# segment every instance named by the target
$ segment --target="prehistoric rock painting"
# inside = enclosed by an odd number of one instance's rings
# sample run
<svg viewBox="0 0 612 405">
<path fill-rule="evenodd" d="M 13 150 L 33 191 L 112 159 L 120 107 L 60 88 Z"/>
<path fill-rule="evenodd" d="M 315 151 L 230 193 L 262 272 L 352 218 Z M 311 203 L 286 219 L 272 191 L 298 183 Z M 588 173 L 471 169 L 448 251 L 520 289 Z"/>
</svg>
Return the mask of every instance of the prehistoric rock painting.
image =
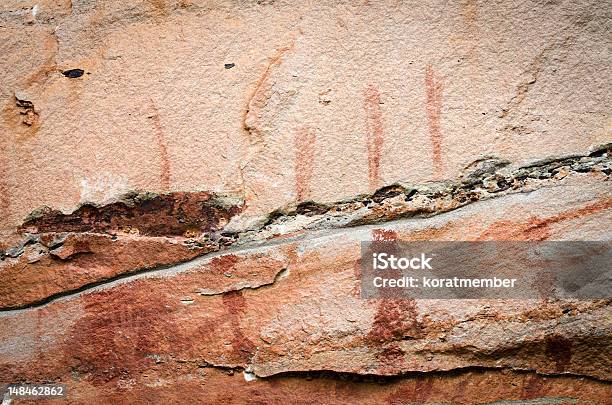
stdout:
<svg viewBox="0 0 612 405">
<path fill-rule="evenodd" d="M 610 110 L 609 3 L 592 0 L 532 2 L 434 1 L 237 1 L 169 0 L 88 2 L 41 0 L 0 4 L 2 41 L 0 111 L 0 393 L 2 405 L 26 403 L 381 404 L 609 404 L 612 393 L 610 294 L 605 278 L 593 278 L 596 257 L 609 257 L 612 204 Z M 566 287 L 576 295 L 561 296 L 557 283 L 560 272 L 544 272 L 530 279 L 534 294 L 528 298 L 424 299 L 412 293 L 367 295 L 367 264 L 380 259 L 376 246 L 388 246 L 394 254 L 418 243 L 459 241 L 476 244 L 598 242 L 578 260 L 565 249 L 554 261 L 577 271 Z M 551 264 L 544 250 L 528 262 Z M 458 268 L 473 258 L 456 252 Z M 433 274 L 442 277 L 447 269 L 434 268 Z"/>
</svg>

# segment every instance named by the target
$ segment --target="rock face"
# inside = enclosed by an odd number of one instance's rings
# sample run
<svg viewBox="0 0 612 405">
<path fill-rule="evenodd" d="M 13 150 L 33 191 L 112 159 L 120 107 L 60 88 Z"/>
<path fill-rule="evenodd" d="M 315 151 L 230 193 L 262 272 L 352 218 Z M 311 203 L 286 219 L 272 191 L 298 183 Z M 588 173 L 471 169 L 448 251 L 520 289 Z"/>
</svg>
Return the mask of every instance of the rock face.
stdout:
<svg viewBox="0 0 612 405">
<path fill-rule="evenodd" d="M 4 2 L 0 7 L 2 58 L 0 170 L 0 384 L 56 382 L 68 385 L 67 403 L 170 403 L 607 404 L 612 396 L 612 321 L 609 300 L 563 300 L 538 297 L 528 300 L 368 300 L 360 297 L 360 242 L 369 240 L 478 241 L 609 240 L 612 229 L 610 105 L 610 5 L 594 1 L 505 2 L 229 1 L 166 0 L 127 2 L 41 0 Z"/>
</svg>

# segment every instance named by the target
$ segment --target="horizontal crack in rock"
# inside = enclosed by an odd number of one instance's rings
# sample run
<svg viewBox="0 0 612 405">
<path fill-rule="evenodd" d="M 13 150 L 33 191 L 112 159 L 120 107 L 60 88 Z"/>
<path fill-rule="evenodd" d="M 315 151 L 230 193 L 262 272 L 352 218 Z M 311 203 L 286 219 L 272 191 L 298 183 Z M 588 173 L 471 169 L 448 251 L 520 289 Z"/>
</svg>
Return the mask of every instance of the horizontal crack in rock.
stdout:
<svg viewBox="0 0 612 405">
<path fill-rule="evenodd" d="M 508 194 L 532 191 L 555 183 L 572 173 L 603 173 L 608 179 L 611 172 L 609 155 L 612 144 L 606 144 L 595 149 L 588 154 L 549 159 L 514 169 L 509 168 L 509 162 L 493 158 L 478 160 L 467 167 L 465 173 L 457 180 L 414 185 L 397 183 L 383 187 L 370 195 L 362 195 L 351 199 L 328 204 L 316 203 L 311 201 L 301 203 L 296 206 L 276 210 L 270 214 L 262 227 L 253 231 L 243 232 L 240 236 L 240 240 L 258 240 L 308 229 L 325 229 L 365 225 L 412 217 L 427 217 L 450 211 L 477 201 L 493 198 Z M 311 217 L 305 224 L 304 217 Z"/>
<path fill-rule="evenodd" d="M 396 382 L 405 379 L 428 377 L 455 377 L 467 374 L 496 372 L 501 373 L 513 373 L 523 375 L 536 375 L 548 378 L 575 378 L 608 384 L 608 381 L 592 376 L 575 373 L 548 373 L 530 369 L 502 366 L 497 367 L 476 365 L 472 366 L 458 367 L 446 370 L 424 371 L 413 371 L 403 372 L 391 375 L 387 374 L 363 373 L 337 371 L 328 369 L 298 370 L 290 370 L 268 375 L 260 375 L 252 371 L 252 364 L 247 365 L 218 363 L 205 359 L 194 359 L 176 358 L 171 356 L 167 359 L 178 364 L 190 363 L 202 368 L 216 369 L 231 375 L 235 372 L 243 372 L 247 371 L 258 379 L 274 381 L 289 378 L 298 378 L 308 380 L 320 379 L 329 380 L 347 381 L 361 383 L 373 383 L 384 384 Z"/>
<path fill-rule="evenodd" d="M 280 235 L 298 233 L 298 238 L 307 235 L 302 231 L 340 228 L 372 224 L 411 217 L 427 217 L 450 211 L 473 202 L 515 193 L 527 192 L 554 184 L 572 173 L 601 173 L 607 180 L 610 176 L 610 152 L 612 144 L 606 144 L 592 151 L 588 154 L 545 160 L 515 169 L 508 168 L 508 163 L 497 159 L 485 159 L 474 162 L 458 180 L 410 186 L 399 184 L 386 186 L 371 194 L 329 204 L 308 202 L 271 213 L 265 223 L 255 230 L 225 230 L 226 223 L 243 209 L 245 203 L 240 199 L 208 193 L 131 194 L 116 202 L 103 206 L 87 204 L 70 214 L 47 209 L 32 214 L 20 229 L 26 233 L 23 241 L 16 246 L 0 252 L 0 259 L 17 260 L 30 244 L 40 244 L 41 239 L 51 240 L 41 254 L 51 254 L 67 260 L 78 256 L 78 250 L 66 251 L 59 249 L 67 238 L 60 234 L 68 232 L 113 234 L 130 228 L 142 235 L 162 236 L 189 235 L 189 231 L 198 232 L 200 239 L 189 238 L 187 242 L 203 248 L 200 257 L 215 252 L 227 252 L 229 247 L 244 248 L 251 246 L 265 246 Z M 0 312 L 38 307 L 61 298 L 77 294 L 102 285 L 140 275 L 156 272 L 191 262 L 192 258 L 184 261 L 132 270 L 61 292 L 27 304 L 1 308 Z M 233 290 L 259 287 L 246 285 Z M 201 295 L 221 294 L 228 291 L 213 292 Z M 36 232 L 46 232 L 43 238 Z"/>
<path fill-rule="evenodd" d="M 121 232 L 152 236 L 180 236 L 218 241 L 220 246 L 236 245 L 255 240 L 261 241 L 277 235 L 307 229 L 330 229 L 377 223 L 410 217 L 427 217 L 449 211 L 477 201 L 512 193 L 528 192 L 554 183 L 573 173 L 599 172 L 609 177 L 611 173 L 609 152 L 612 148 L 612 144 L 605 144 L 588 154 L 542 160 L 513 170 L 507 168 L 509 162 L 492 158 L 478 160 L 467 167 L 465 172 L 458 180 L 412 185 L 398 183 L 385 186 L 371 194 L 331 203 L 324 203 L 308 201 L 271 212 L 259 228 L 247 230 L 224 230 L 224 226 L 245 207 L 241 198 L 218 195 L 205 192 L 181 192 L 165 194 L 139 193 L 128 194 L 118 201 L 102 206 L 86 203 L 70 214 L 44 207 L 33 212 L 19 230 L 31 234 L 47 232 L 82 232 L 111 234 Z M 22 247 L 1 252 L 4 256 L 17 257 Z M 294 221 L 298 217 L 309 217 L 311 222 Z M 295 228 L 290 226 L 292 221 L 296 223 Z"/>
<path fill-rule="evenodd" d="M 247 290 L 256 290 L 264 287 L 273 285 L 280 279 L 284 278 L 288 273 L 288 268 L 283 268 L 276 273 L 273 279 L 269 282 L 261 281 L 260 283 L 252 284 L 248 284 L 237 286 L 236 287 L 217 290 L 205 289 L 200 289 L 197 293 L 202 296 L 212 296 L 221 295 L 226 293 Z"/>
<path fill-rule="evenodd" d="M 572 373 L 545 373 L 534 370 L 510 367 L 467 366 L 465 367 L 458 367 L 446 370 L 428 371 L 414 371 L 404 372 L 392 375 L 386 374 L 387 375 L 376 374 L 343 372 L 332 370 L 286 371 L 264 376 L 255 373 L 258 378 L 270 380 L 290 377 L 294 377 L 308 379 L 328 379 L 359 382 L 386 383 L 395 381 L 406 378 L 410 378 L 424 376 L 456 376 L 467 373 L 480 372 L 512 372 L 522 374 L 533 374 L 552 378 L 559 377 L 571 377 L 601 382 L 609 382 L 592 376 Z M 213 367 L 222 368 L 219 365 Z"/>
<path fill-rule="evenodd" d="M 200 264 L 202 260 L 207 260 L 214 255 L 226 254 L 226 250 L 222 253 L 218 251 L 211 251 L 210 248 L 205 251 L 212 254 L 210 255 L 202 254 L 184 262 L 159 265 L 157 266 L 140 268 L 136 270 L 117 274 L 113 276 L 101 278 L 94 282 L 85 283 L 77 288 L 71 288 L 57 293 L 51 294 L 42 299 L 31 301 L 25 304 L 13 305 L 6 305 L 0 308 L 0 314 L 9 314 L 18 311 L 22 311 L 34 309 L 41 307 L 56 301 L 68 298 L 109 286 L 141 277 L 151 276 L 166 271 L 171 271 L 176 269 L 180 266 L 184 266 L 185 270 L 195 269 Z M 198 294 L 202 296 L 209 296 L 222 295 L 227 293 L 245 290 L 255 290 L 273 285 L 278 281 L 286 277 L 289 271 L 288 267 L 282 267 L 269 282 L 264 280 L 259 283 L 249 283 L 244 280 L 244 285 L 240 282 L 236 285 L 217 290 L 209 290 L 199 291 Z"/>
</svg>

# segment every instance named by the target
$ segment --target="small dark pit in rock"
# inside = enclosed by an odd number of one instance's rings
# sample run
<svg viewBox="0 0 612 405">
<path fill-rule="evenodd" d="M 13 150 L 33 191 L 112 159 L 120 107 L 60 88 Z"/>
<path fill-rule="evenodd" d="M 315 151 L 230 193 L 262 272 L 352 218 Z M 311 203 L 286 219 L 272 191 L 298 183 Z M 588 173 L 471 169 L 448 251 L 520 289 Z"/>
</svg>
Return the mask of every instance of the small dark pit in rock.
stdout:
<svg viewBox="0 0 612 405">
<path fill-rule="evenodd" d="M 403 187 L 396 185 L 389 185 L 391 186 L 386 186 L 379 189 L 373 194 L 372 199 L 374 202 L 379 203 L 388 198 L 392 198 L 406 191 Z"/>
<path fill-rule="evenodd" d="M 236 65 L 233 63 L 227 63 L 225 64 L 224 65 L 225 69 L 230 69 L 234 67 Z"/>
<path fill-rule="evenodd" d="M 410 191 L 406 193 L 404 200 L 407 202 L 411 201 L 417 192 L 417 190 L 415 189 L 411 189 Z"/>
<path fill-rule="evenodd" d="M 314 215 L 321 215 L 329 211 L 329 208 L 323 204 L 318 203 L 311 201 L 307 201 L 299 204 L 296 209 L 296 213 L 299 215 L 311 216 Z"/>
<path fill-rule="evenodd" d="M 84 70 L 80 69 L 70 69 L 62 72 L 62 73 L 65 77 L 72 78 L 76 78 L 80 77 L 85 73 Z"/>
</svg>

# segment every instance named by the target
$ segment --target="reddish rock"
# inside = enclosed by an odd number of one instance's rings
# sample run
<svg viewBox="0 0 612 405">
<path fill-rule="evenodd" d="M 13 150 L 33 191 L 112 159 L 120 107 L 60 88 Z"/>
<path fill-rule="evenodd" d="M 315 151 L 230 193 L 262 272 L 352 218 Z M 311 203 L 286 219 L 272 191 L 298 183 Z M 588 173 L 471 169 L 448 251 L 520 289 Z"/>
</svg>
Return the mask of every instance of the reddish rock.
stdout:
<svg viewBox="0 0 612 405">
<path fill-rule="evenodd" d="M 358 391 L 364 403 L 452 401 L 458 403 L 478 403 L 482 401 L 562 398 L 579 403 L 598 403 L 609 392 L 610 370 L 608 356 L 610 340 L 609 301 L 483 300 L 416 300 L 411 301 L 361 300 L 354 268 L 360 257 L 360 240 L 372 238 L 370 227 L 357 227 L 300 239 L 241 248 L 99 286 L 26 309 L 0 312 L 0 373 L 12 381 L 64 381 L 74 388 L 73 400 L 96 401 L 102 398 L 119 398 L 120 392 L 137 401 L 156 395 L 181 400 L 181 386 L 193 396 L 200 392 L 202 381 L 215 402 L 240 403 L 245 398 L 272 401 L 273 396 L 299 402 L 320 394 L 324 404 L 353 399 Z M 541 189 L 530 194 L 517 194 L 474 204 L 463 209 L 427 219 L 399 221 L 378 228 L 402 238 L 422 237 L 424 229 L 435 230 L 440 239 L 466 238 L 475 240 L 502 217 L 511 222 L 533 211 L 543 218 L 555 218 L 593 204 L 589 196 L 598 193 L 599 181 L 581 178 L 579 182 L 565 182 L 565 187 Z M 567 216 L 550 227 L 551 239 L 565 239 L 578 232 L 596 240 L 604 235 L 601 224 L 608 216 L 608 210 L 585 210 L 583 216 Z M 365 376 L 380 376 L 384 383 L 369 385 Z M 338 397 L 338 377 L 346 386 L 345 394 Z M 326 370 L 332 378 L 316 375 Z M 575 190 L 591 190 L 580 196 Z M 564 203 L 550 206 L 551 199 Z M 298 394 L 289 391 L 294 383 Z M 227 389 L 216 390 L 215 383 Z"/>
<path fill-rule="evenodd" d="M 196 236 L 202 233 L 220 230 L 228 221 L 242 209 L 242 203 L 236 199 L 232 199 L 203 192 L 196 193 L 140 194 L 125 195 L 120 201 L 100 206 L 86 204 L 69 214 L 46 208 L 41 209 L 32 214 L 20 228 L 30 233 L 61 232 L 130 233 L 151 236 Z"/>
<path fill-rule="evenodd" d="M 126 235 L 115 237 L 108 235 L 83 233 L 85 234 L 43 235 L 42 240 L 31 245 L 42 251 L 35 262 L 30 262 L 28 255 L 24 254 L 15 258 L 6 258 L 0 262 L 0 309 L 24 307 L 42 302 L 56 296 L 107 280 L 111 280 L 119 276 L 186 261 L 217 248 L 209 245 L 201 245 L 185 239 L 180 239 L 130 236 Z"/>
<path fill-rule="evenodd" d="M 369 300 L 361 297 L 361 242 L 366 241 L 609 241 L 612 228 L 610 116 L 609 2 L 592 0 L 525 2 L 363 0 L 349 2 L 154 0 L 141 1 L 7 0 L 0 2 L 1 69 L 0 122 L 0 383 L 55 382 L 68 385 L 67 404 L 129 403 L 294 404 L 609 404 L 612 397 L 610 300 L 552 299 L 554 272 L 537 276 L 531 299 L 399 299 L 391 294 Z M 504 271 L 520 271 L 538 260 L 516 254 Z M 60 402 L 3 398 L 2 404 Z"/>
</svg>

